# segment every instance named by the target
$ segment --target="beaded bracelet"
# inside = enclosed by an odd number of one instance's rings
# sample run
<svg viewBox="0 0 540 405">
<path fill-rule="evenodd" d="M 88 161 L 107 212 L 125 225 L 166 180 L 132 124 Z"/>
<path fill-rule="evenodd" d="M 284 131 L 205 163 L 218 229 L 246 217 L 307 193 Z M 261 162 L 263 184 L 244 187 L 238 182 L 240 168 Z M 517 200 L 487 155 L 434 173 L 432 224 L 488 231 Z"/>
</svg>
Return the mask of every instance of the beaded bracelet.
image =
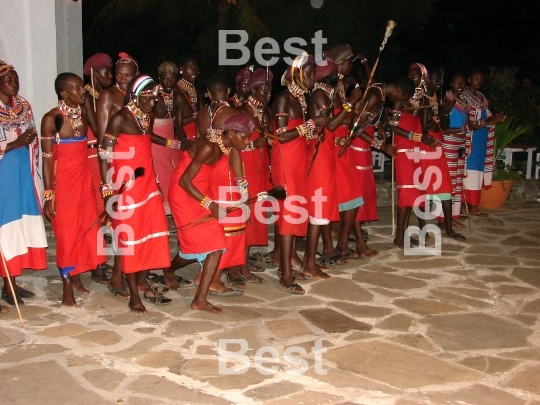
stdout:
<svg viewBox="0 0 540 405">
<path fill-rule="evenodd" d="M 275 116 L 278 117 L 289 117 L 289 114 L 287 113 L 276 113 Z"/>
<path fill-rule="evenodd" d="M 414 142 L 421 142 L 422 134 L 411 131 L 409 134 L 408 139 Z"/>
<path fill-rule="evenodd" d="M 462 124 L 461 130 L 462 128 L 462 133 L 466 133 L 469 132 L 469 129 L 467 125 L 465 123 L 463 126 Z"/>
<path fill-rule="evenodd" d="M 342 107 L 349 113 L 352 112 L 352 105 L 351 105 L 348 103 L 343 103 Z"/>
<path fill-rule="evenodd" d="M 246 193 L 248 189 L 248 181 L 245 179 L 241 179 L 243 180 L 236 180 L 237 185 L 239 188 L 240 193 Z"/>
<path fill-rule="evenodd" d="M 209 209 L 210 206 L 213 202 L 214 201 L 207 196 L 205 196 L 201 199 L 200 204 L 201 206 L 206 209 Z"/>
<path fill-rule="evenodd" d="M 383 143 L 382 140 L 378 139 L 379 138 L 374 138 L 372 141 L 370 146 L 378 150 L 380 150 Z"/>
<path fill-rule="evenodd" d="M 337 146 L 342 146 L 341 143 L 341 139 L 343 138 L 335 137 L 334 141 L 334 145 Z"/>
<path fill-rule="evenodd" d="M 101 183 L 100 187 L 100 191 L 103 199 L 112 195 L 113 195 L 114 191 L 113 193 L 112 185 L 108 183 L 106 184 Z"/>
<path fill-rule="evenodd" d="M 110 151 L 106 149 L 104 149 L 100 147 L 98 150 L 98 152 L 99 156 L 103 159 L 108 159 L 112 158 L 114 154 L 113 151 Z"/>
<path fill-rule="evenodd" d="M 45 201 L 49 201 L 53 199 L 54 194 L 53 190 L 44 190 L 43 193 L 43 200 Z"/>
<path fill-rule="evenodd" d="M 275 135 L 278 136 L 283 133 L 288 131 L 287 127 L 281 127 L 279 128 L 275 131 Z"/>
<path fill-rule="evenodd" d="M 105 138 L 106 137 L 110 139 L 115 140 L 118 138 L 114 136 L 109 134 L 105 134 Z"/>
<path fill-rule="evenodd" d="M 399 120 L 390 120 L 389 123 L 391 126 L 397 126 L 395 127 L 399 126 Z"/>
<path fill-rule="evenodd" d="M 52 152 L 46 153 L 48 152 L 43 152 L 42 155 L 43 158 L 52 158 L 53 154 Z"/>
<path fill-rule="evenodd" d="M 180 150 L 181 148 L 181 141 L 171 139 L 167 139 L 166 142 L 165 147 L 168 148 Z"/>
<path fill-rule="evenodd" d="M 256 149 L 254 145 L 254 142 L 252 141 L 250 141 L 246 147 L 241 151 L 246 152 L 252 151 Z"/>
</svg>

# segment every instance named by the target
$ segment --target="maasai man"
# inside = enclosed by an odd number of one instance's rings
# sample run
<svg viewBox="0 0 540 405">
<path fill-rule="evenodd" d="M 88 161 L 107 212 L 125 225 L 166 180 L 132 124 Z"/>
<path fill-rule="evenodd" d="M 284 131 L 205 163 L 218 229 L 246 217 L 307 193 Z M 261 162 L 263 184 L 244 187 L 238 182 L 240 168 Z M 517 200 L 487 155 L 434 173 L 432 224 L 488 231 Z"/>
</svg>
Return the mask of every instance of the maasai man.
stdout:
<svg viewBox="0 0 540 405">
<path fill-rule="evenodd" d="M 415 162 L 414 158 L 408 156 L 407 152 L 413 152 L 420 142 L 425 142 L 429 145 L 435 145 L 435 140 L 422 132 L 422 126 L 419 107 L 428 102 L 425 97 L 415 98 L 415 82 L 407 77 L 402 77 L 393 82 L 394 86 L 401 94 L 394 99 L 390 123 L 394 136 L 394 144 L 396 148 L 395 163 L 396 182 L 398 197 L 398 209 L 396 234 L 393 244 L 398 247 L 404 248 L 404 241 L 405 229 L 413 206 L 419 206 L 422 194 L 413 180 L 415 171 L 419 166 L 419 162 Z M 416 243 L 411 238 L 411 244 Z M 407 95 L 410 99 L 404 100 Z"/>
<path fill-rule="evenodd" d="M 230 115 L 217 131 L 210 131 L 206 137 L 199 137 L 190 147 L 174 173 L 169 193 L 172 213 L 178 230 L 178 236 L 181 249 L 179 255 L 187 260 L 195 259 L 202 264 L 202 272 L 199 280 L 197 292 L 191 304 L 191 309 L 202 310 L 207 310 L 213 313 L 221 313 L 222 309 L 214 306 L 207 301 L 207 295 L 220 263 L 222 253 L 228 246 L 222 223 L 212 220 L 191 226 L 191 222 L 210 214 L 219 219 L 223 219 L 226 215 L 225 208 L 215 203 L 210 181 L 216 174 L 214 170 L 222 160 L 228 161 L 232 172 L 240 183 L 245 180 L 242 173 L 240 153 L 247 145 L 253 129 L 251 121 L 246 117 L 238 113 L 234 115 Z"/>
<path fill-rule="evenodd" d="M 96 216 L 97 208 L 87 153 L 87 139 L 86 132 L 88 128 L 87 111 L 85 104 L 86 93 L 82 79 L 73 73 L 62 73 L 55 79 L 55 88 L 59 101 L 58 107 L 54 108 L 43 117 L 41 125 L 42 136 L 42 148 L 45 194 L 44 216 L 51 220 L 56 240 L 56 262 L 62 277 L 63 287 L 62 305 L 76 306 L 73 287 L 83 294 L 90 294 L 82 284 L 78 274 L 95 268 L 106 261 L 106 256 L 98 252 L 104 252 L 103 239 L 98 247 L 98 226 L 90 227 Z M 57 133 L 56 120 L 62 122 L 61 128 Z"/>
<path fill-rule="evenodd" d="M 2 183 L 0 190 L 0 253 L 6 261 L 7 271 L 0 259 L 0 274 L 4 282 L 0 297 L 13 306 L 16 299 L 19 305 L 25 304 L 21 298 L 32 298 L 35 294 L 17 285 L 15 277 L 22 275 L 23 269 L 42 270 L 47 268 L 46 248 L 47 243 L 41 209 L 40 199 L 43 191 L 39 172 L 37 134 L 30 104 L 18 94 L 19 88 L 19 79 L 14 67 L 0 60 L 0 176 Z M 13 297 L 7 277 L 9 273 L 17 297 Z M 0 306 L 0 313 L 9 312 L 8 307 Z"/>
<path fill-rule="evenodd" d="M 462 74 L 457 74 L 452 77 L 450 84 L 452 88 L 446 92 L 444 104 L 445 111 L 451 111 L 445 116 L 441 117 L 441 124 L 443 127 L 443 147 L 449 168 L 453 187 L 452 194 L 452 208 L 453 226 L 465 229 L 465 225 L 456 220 L 460 218 L 461 211 L 463 172 L 463 160 L 460 155 L 464 153 L 465 149 L 465 138 L 468 131 L 468 103 L 461 97 L 466 85 L 466 77 Z"/>
<path fill-rule="evenodd" d="M 253 71 L 254 67 L 253 65 L 245 67 L 238 72 L 235 78 L 235 87 L 236 91 L 233 97 L 229 98 L 229 104 L 233 107 L 240 107 L 248 97 L 251 92 L 249 88 L 248 82 L 251 75 Z"/>
<path fill-rule="evenodd" d="M 307 236 L 306 193 L 307 167 L 308 169 L 306 141 L 317 138 L 317 126 L 323 127 L 330 121 L 328 117 L 319 116 L 312 119 L 308 117 L 306 93 L 314 87 L 316 67 L 313 57 L 304 53 L 296 57 L 283 77 L 282 84 L 288 86 L 275 99 L 273 107 L 275 134 L 283 139 L 272 143 L 272 170 L 274 185 L 284 187 L 287 193 L 287 199 L 283 202 L 279 202 L 279 211 L 276 223 L 276 232 L 279 236 L 274 253 L 279 259 L 279 268 L 280 279 L 277 287 L 292 294 L 305 294 L 304 290 L 294 279 L 305 279 L 309 277 L 303 273 L 292 270 L 293 248 L 295 236 Z"/>
<path fill-rule="evenodd" d="M 106 54 L 102 53 L 98 53 L 89 58 L 84 65 L 83 70 L 84 75 L 89 77 L 90 82 L 84 86 L 87 93 L 85 100 L 86 111 L 88 123 L 87 138 L 88 157 L 89 161 L 96 199 L 98 215 L 104 210 L 103 201 L 101 197 L 100 188 L 101 178 L 97 150 L 98 144 L 95 134 L 97 134 L 97 120 L 96 113 L 98 100 L 102 90 L 110 87 L 112 83 L 112 59 Z M 105 271 L 113 269 L 106 263 L 104 263 L 95 270 L 91 272 L 91 277 L 94 282 L 101 284 L 108 284 L 109 280 Z"/>
<path fill-rule="evenodd" d="M 181 141 L 186 144 L 182 147 L 185 151 L 189 146 L 189 142 L 195 141 L 196 133 L 195 119 L 199 108 L 199 101 L 201 99 L 196 89 L 194 84 L 199 74 L 199 69 L 198 64 L 193 55 L 186 55 L 180 62 L 180 72 L 181 78 L 176 84 L 180 92 L 179 107 L 176 119 L 176 127 Z"/>
<path fill-rule="evenodd" d="M 334 249 L 331 236 L 330 221 L 339 221 L 339 214 L 337 204 L 336 176 L 335 169 L 336 165 L 334 149 L 335 134 L 327 128 L 323 128 L 318 137 L 307 142 L 307 197 L 308 201 L 307 208 L 309 219 L 306 248 L 302 268 L 304 273 L 316 278 L 331 278 L 322 270 L 327 270 L 327 265 L 334 264 L 341 264 L 346 261 L 341 259 Z M 338 78 L 338 67 L 334 62 L 327 61 L 323 64 L 317 65 L 316 69 L 314 90 L 308 104 L 309 117 L 327 116 L 332 117 L 331 106 Z M 317 248 L 321 230 L 323 230 L 323 256 L 319 259 L 320 267 L 316 260 Z M 333 120 L 339 119 L 333 116 Z"/>
<path fill-rule="evenodd" d="M 137 61 L 127 53 L 121 52 L 115 66 L 115 74 L 116 84 L 109 88 L 103 90 L 97 104 L 97 124 L 98 132 L 96 137 L 99 145 L 103 142 L 103 138 L 106 132 L 107 127 L 111 117 L 123 107 L 126 94 L 130 81 L 139 73 Z M 112 296 L 120 300 L 125 300 L 129 299 L 129 294 L 125 289 L 120 262 L 122 258 L 115 256 L 113 273 L 109 281 L 108 287 Z"/>
<path fill-rule="evenodd" d="M 161 305 L 170 303 L 170 299 L 153 290 L 149 285 L 146 278 L 150 269 L 165 268 L 170 265 L 168 237 L 168 226 L 152 162 L 151 147 L 153 117 L 151 113 L 158 98 L 158 93 L 155 88 L 156 84 L 149 76 L 144 75 L 134 78 L 129 88 L 129 97 L 125 106 L 111 118 L 99 151 L 101 159 L 102 193 L 106 204 L 116 190 L 117 205 L 113 212 L 109 211 L 112 218 L 115 237 L 122 256 L 121 268 L 126 277 L 130 292 L 129 308 L 136 313 L 146 313 L 146 310 L 137 291 L 143 290 L 143 299 L 151 303 Z M 109 172 L 110 168 L 114 169 L 111 180 Z M 113 184 L 120 189 L 113 190 Z"/>
<path fill-rule="evenodd" d="M 446 111 L 440 108 L 440 102 L 442 101 L 437 98 L 440 93 L 441 81 L 441 76 L 440 71 L 436 69 L 432 69 L 430 74 L 422 64 L 416 64 L 422 72 L 422 77 L 424 81 L 425 96 L 428 100 L 430 108 L 424 109 L 423 126 L 427 131 L 430 136 L 434 137 L 438 141 L 435 148 L 422 145 L 421 150 L 425 151 L 427 156 L 431 156 L 434 158 L 421 158 L 420 163 L 421 163 L 422 173 L 420 180 L 426 188 L 424 191 L 428 200 L 438 199 L 441 203 L 445 222 L 439 225 L 446 230 L 446 235 L 456 240 L 467 240 L 464 236 L 454 231 L 452 225 L 452 204 L 451 200 L 452 186 L 449 167 L 444 153 L 442 147 L 443 135 L 439 115 L 445 115 Z"/>
<path fill-rule="evenodd" d="M 254 126 L 248 147 L 241 153 L 245 175 L 249 185 L 251 197 L 271 188 L 269 180 L 269 151 L 265 136 L 261 136 L 261 129 L 264 113 L 264 132 L 268 133 L 271 126 L 271 111 L 269 107 L 263 112 L 266 96 L 266 104 L 271 98 L 273 73 L 268 70 L 268 81 L 266 81 L 266 69 L 257 69 L 250 76 L 248 82 L 248 90 L 250 94 L 239 109 L 242 113 L 250 119 Z M 266 281 L 254 275 L 252 271 L 264 271 L 263 268 L 248 260 L 249 251 L 251 246 L 268 246 L 268 231 L 267 224 L 259 219 L 261 214 L 252 210 L 246 229 L 246 238 L 245 261 L 240 273 L 235 276 L 235 269 L 229 270 L 228 274 L 229 282 L 236 287 L 245 288 L 247 282 L 259 283 Z"/>
<path fill-rule="evenodd" d="M 478 207 L 482 188 L 488 189 L 491 187 L 494 155 L 494 147 L 495 125 L 506 120 L 506 116 L 502 113 L 492 114 L 489 109 L 487 98 L 478 90 L 482 87 L 484 79 L 482 71 L 474 70 L 470 73 L 468 80 L 469 85 L 461 97 L 469 104 L 469 127 L 471 131 L 467 133 L 465 158 L 466 162 L 463 183 L 470 215 L 485 217 L 489 215 L 480 211 Z"/>
<path fill-rule="evenodd" d="M 336 141 L 335 151 L 336 155 L 336 174 L 341 186 L 337 188 L 338 206 L 341 218 L 341 227 L 336 248 L 337 253 L 347 259 L 358 259 L 374 255 L 378 252 L 369 249 L 363 240 L 360 222 L 356 220 L 359 208 L 363 206 L 364 200 L 362 193 L 362 188 L 357 181 L 355 164 L 352 153 L 346 153 L 340 157 L 337 156 L 341 150 L 342 145 L 348 137 L 350 119 L 345 121 L 348 113 L 352 112 L 352 106 L 362 94 L 359 88 L 354 90 L 349 101 L 347 100 L 343 83 L 344 78 L 350 75 L 352 67 L 352 59 L 353 53 L 350 45 L 338 45 L 326 53 L 326 59 L 338 64 L 338 82 L 333 106 L 335 114 L 342 110 L 341 115 L 335 115 L 340 117 L 328 128 L 335 131 L 335 138 L 341 138 Z M 348 242 L 351 229 L 354 229 L 357 247 L 356 251 L 349 248 Z"/>
<path fill-rule="evenodd" d="M 159 89 L 160 96 L 154 108 L 154 121 L 153 132 L 162 137 L 171 141 L 176 140 L 174 124 L 175 116 L 180 105 L 181 101 L 180 91 L 175 86 L 178 80 L 178 68 L 173 62 L 163 62 L 158 69 Z M 167 215 L 170 215 L 168 199 L 168 191 L 172 174 L 179 161 L 179 155 L 178 150 L 171 148 L 165 148 L 156 144 L 152 144 L 152 155 L 155 172 L 159 179 L 161 192 L 162 190 L 164 208 Z"/>
</svg>

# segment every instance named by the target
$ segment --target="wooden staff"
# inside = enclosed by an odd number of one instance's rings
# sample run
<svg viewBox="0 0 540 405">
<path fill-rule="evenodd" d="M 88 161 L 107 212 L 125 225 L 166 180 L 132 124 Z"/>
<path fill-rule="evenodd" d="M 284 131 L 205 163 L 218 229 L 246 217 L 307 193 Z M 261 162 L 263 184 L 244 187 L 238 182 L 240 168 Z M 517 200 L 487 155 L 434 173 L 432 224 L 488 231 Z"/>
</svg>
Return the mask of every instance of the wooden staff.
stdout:
<svg viewBox="0 0 540 405">
<path fill-rule="evenodd" d="M 265 131 L 264 134 L 264 135 L 266 138 L 270 138 L 278 141 L 282 141 L 284 139 L 280 137 L 269 132 Z M 255 129 L 255 133 L 256 132 L 260 134 L 261 132 L 261 130 L 259 129 Z"/>
<path fill-rule="evenodd" d="M 383 40 L 381 44 L 377 58 L 371 71 L 369 79 L 361 101 L 364 102 L 366 98 L 368 90 L 371 85 L 381 54 L 386 44 L 388 39 L 392 34 L 393 30 L 397 24 L 393 20 L 389 20 L 387 24 L 385 34 Z M 365 103 L 363 108 L 358 117 L 353 124 L 349 132 L 349 137 L 353 138 L 352 137 L 355 132 L 362 116 L 367 106 L 367 103 Z M 345 142 L 337 157 L 342 156 L 347 146 Z"/>
<path fill-rule="evenodd" d="M 94 77 L 93 68 L 91 68 L 91 77 L 90 75 L 91 81 L 91 85 L 93 93 L 92 96 L 93 100 L 93 104 L 94 112 L 96 112 L 96 101 L 95 94 Z"/>
<path fill-rule="evenodd" d="M 4 266 L 10 288 L 14 302 L 19 318 L 21 326 L 22 327 L 24 328 L 24 323 L 20 310 L 15 292 L 8 269 L 6 261 L 3 253 L 0 247 L 0 255 L 2 259 L 3 266 Z"/>
</svg>

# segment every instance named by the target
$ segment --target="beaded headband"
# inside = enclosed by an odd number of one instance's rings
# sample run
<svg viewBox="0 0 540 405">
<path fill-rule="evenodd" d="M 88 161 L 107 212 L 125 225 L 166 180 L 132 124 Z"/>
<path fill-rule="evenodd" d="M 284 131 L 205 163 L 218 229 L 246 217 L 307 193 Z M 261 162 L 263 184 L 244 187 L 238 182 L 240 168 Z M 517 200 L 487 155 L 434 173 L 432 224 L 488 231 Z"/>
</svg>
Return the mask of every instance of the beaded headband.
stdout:
<svg viewBox="0 0 540 405">
<path fill-rule="evenodd" d="M 8 64 L 5 62 L 1 60 L 0 61 L 0 76 L 1 76 L 5 75 L 8 71 L 13 70 L 15 70 L 13 66 Z"/>
<path fill-rule="evenodd" d="M 143 75 L 136 79 L 132 86 L 132 91 L 137 98 L 141 96 L 157 96 L 160 90 L 156 87 L 147 90 L 143 90 L 147 85 L 151 83 L 156 83 L 151 77 L 147 75 Z"/>
<path fill-rule="evenodd" d="M 414 63 L 412 64 L 411 64 L 409 69 L 419 68 L 421 72 L 422 76 L 422 80 L 424 82 L 420 84 L 426 83 L 425 84 L 429 83 L 429 77 L 427 69 L 424 64 L 418 63 Z"/>
<path fill-rule="evenodd" d="M 133 65 L 136 69 L 137 73 L 138 71 L 138 64 L 135 59 L 128 54 L 124 52 L 120 52 L 119 54 L 119 58 L 116 63 L 115 65 L 122 64 L 129 64 Z"/>
</svg>

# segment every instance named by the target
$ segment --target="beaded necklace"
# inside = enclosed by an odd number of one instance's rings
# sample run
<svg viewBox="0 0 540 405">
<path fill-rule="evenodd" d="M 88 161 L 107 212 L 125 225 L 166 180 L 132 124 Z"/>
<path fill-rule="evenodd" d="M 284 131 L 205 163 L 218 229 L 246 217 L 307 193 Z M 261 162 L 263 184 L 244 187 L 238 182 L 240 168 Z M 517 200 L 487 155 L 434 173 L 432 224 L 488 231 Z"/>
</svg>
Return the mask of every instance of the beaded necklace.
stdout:
<svg viewBox="0 0 540 405">
<path fill-rule="evenodd" d="M 461 110 L 467 110 L 469 107 L 467 100 L 460 96 L 458 96 L 454 95 L 452 91 L 448 90 L 445 97 L 448 100 L 455 100 L 455 102 Z"/>
<path fill-rule="evenodd" d="M 20 96 L 16 96 L 12 98 L 12 106 L 6 106 L 0 105 L 0 124 L 4 127 L 10 129 L 22 125 L 28 121 L 32 116 L 30 105 Z"/>
<path fill-rule="evenodd" d="M 182 78 L 176 83 L 179 88 L 190 102 L 192 108 L 195 113 L 198 109 L 198 102 L 197 93 L 195 88 L 193 84 Z"/>
<path fill-rule="evenodd" d="M 211 103 L 208 107 L 209 117 L 211 121 L 211 125 L 210 123 L 211 126 L 214 118 L 215 118 L 222 108 L 226 107 L 230 107 L 229 103 L 225 101 L 219 101 L 215 100 L 217 101 L 212 101 Z M 212 111 L 212 105 L 217 104 L 215 103 L 219 103 L 219 104 L 217 108 L 213 113 Z"/>
<path fill-rule="evenodd" d="M 137 124 L 144 135 L 148 129 L 150 125 L 150 114 L 143 111 L 135 104 L 131 99 L 125 107 L 128 109 L 135 119 Z"/>
<path fill-rule="evenodd" d="M 330 86 L 327 84 L 320 82 L 315 82 L 314 86 L 314 90 L 319 90 L 317 89 L 323 90 L 323 91 L 327 96 L 330 100 L 331 98 L 332 100 L 335 89 Z"/>
<path fill-rule="evenodd" d="M 241 106 L 242 104 L 242 103 L 239 98 L 237 94 L 234 95 L 234 96 L 230 98 L 230 103 L 237 107 Z"/>
<path fill-rule="evenodd" d="M 171 113 L 174 104 L 173 91 L 169 92 L 171 93 L 166 93 L 162 90 L 161 95 L 164 101 L 167 112 L 166 118 L 171 118 Z"/>
<path fill-rule="evenodd" d="M 216 143 L 224 155 L 230 156 L 230 152 L 231 148 L 229 147 L 230 148 L 225 147 L 223 143 L 222 136 L 223 131 L 224 130 L 220 129 L 209 128 L 207 131 L 207 135 L 206 136 L 209 142 Z"/>
<path fill-rule="evenodd" d="M 385 101 L 386 99 L 386 94 L 385 83 L 376 83 L 369 87 L 372 88 L 376 89 L 380 92 L 382 101 Z M 381 87 L 382 85 L 382 89 Z"/>
<path fill-rule="evenodd" d="M 437 99 L 437 95 L 435 94 L 432 96 L 430 96 L 426 94 L 426 96 L 429 102 L 430 106 L 433 111 L 435 115 L 438 115 L 439 104 Z"/>
<path fill-rule="evenodd" d="M 115 85 L 115 86 L 124 96 L 126 95 L 126 91 L 122 90 L 119 86 L 117 82 Z"/>
<path fill-rule="evenodd" d="M 346 100 L 345 89 L 344 90 L 343 80 L 344 76 L 342 74 L 338 74 L 338 82 L 336 88 L 337 93 L 341 99 L 341 101 L 343 104 Z"/>
<path fill-rule="evenodd" d="M 305 94 L 307 90 L 300 87 L 293 83 L 288 83 L 287 87 L 291 95 L 299 100 L 302 110 L 303 118 L 305 121 L 305 116 L 307 112 L 307 104 L 305 98 Z"/>
<path fill-rule="evenodd" d="M 421 106 L 422 105 L 421 101 L 423 100 L 424 96 L 426 96 L 424 87 L 421 85 L 415 89 L 415 93 L 414 94 L 409 100 L 410 104 L 414 107 L 417 108 Z M 418 113 L 415 109 L 414 114 Z"/>
<path fill-rule="evenodd" d="M 486 108 L 488 108 L 488 104 L 487 100 L 483 94 L 479 91 L 477 90 L 474 95 L 471 91 L 469 87 L 462 93 L 462 98 L 463 98 L 468 102 L 469 106 L 480 110 Z"/>
<path fill-rule="evenodd" d="M 100 92 L 96 90 L 89 84 L 88 84 L 84 86 L 84 89 L 97 101 L 100 95 Z"/>
<path fill-rule="evenodd" d="M 82 115 L 82 109 L 79 104 L 74 108 L 70 107 L 66 104 L 65 104 L 64 100 L 60 100 L 57 108 L 62 114 L 70 123 L 74 131 L 74 136 L 77 138 L 81 136 L 81 131 L 83 126 Z"/>
<path fill-rule="evenodd" d="M 263 109 L 263 103 L 257 100 L 251 95 L 250 95 L 246 101 L 249 107 L 252 109 L 254 117 L 258 119 L 260 123 L 262 123 Z"/>
</svg>

